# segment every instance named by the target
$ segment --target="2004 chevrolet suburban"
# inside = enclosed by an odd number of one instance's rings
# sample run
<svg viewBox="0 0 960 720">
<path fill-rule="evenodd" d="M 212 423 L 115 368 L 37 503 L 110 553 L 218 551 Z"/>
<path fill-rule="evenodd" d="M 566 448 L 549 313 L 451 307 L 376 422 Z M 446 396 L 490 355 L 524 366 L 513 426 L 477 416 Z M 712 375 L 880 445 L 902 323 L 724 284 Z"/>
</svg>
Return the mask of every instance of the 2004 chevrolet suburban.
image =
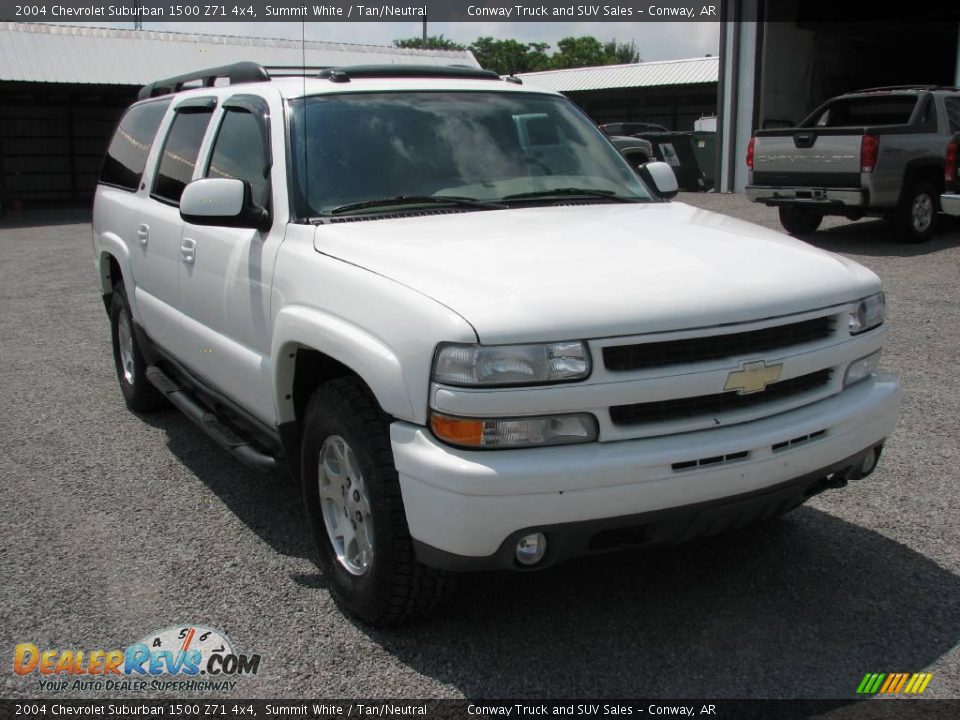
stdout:
<svg viewBox="0 0 960 720">
<path fill-rule="evenodd" d="M 171 402 L 241 461 L 264 470 L 283 464 L 301 484 L 322 567 L 338 604 L 365 621 L 381 625 L 427 611 L 440 599 L 456 571 L 508 568 L 526 572 L 586 553 L 680 541 L 786 513 L 815 494 L 870 474 L 897 419 L 901 388 L 896 378 L 876 371 L 884 335 L 884 299 L 877 276 L 854 262 L 764 228 L 667 200 L 677 189 L 669 166 L 653 162 L 636 173 L 588 118 L 563 97 L 470 68 L 358 67 L 328 69 L 294 78 L 244 63 L 150 84 L 122 119 L 108 150 L 95 199 L 93 228 L 96 263 L 110 320 L 117 375 L 128 407 L 141 413 Z"/>
</svg>

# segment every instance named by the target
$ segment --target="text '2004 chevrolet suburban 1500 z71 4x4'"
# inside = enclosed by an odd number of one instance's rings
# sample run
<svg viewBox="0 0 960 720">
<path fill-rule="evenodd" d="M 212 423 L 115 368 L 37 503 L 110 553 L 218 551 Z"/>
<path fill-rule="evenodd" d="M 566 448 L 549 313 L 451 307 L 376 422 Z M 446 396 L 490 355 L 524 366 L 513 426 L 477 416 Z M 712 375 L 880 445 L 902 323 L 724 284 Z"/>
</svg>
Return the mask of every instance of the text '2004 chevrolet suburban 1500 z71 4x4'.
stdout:
<svg viewBox="0 0 960 720">
<path fill-rule="evenodd" d="M 136 411 L 152 410 L 165 397 L 243 462 L 263 469 L 285 464 L 301 485 L 323 572 L 339 605 L 369 623 L 386 624 L 433 608 L 458 570 L 539 569 L 575 555 L 680 541 L 784 513 L 821 491 L 870 474 L 897 419 L 901 390 L 896 378 L 876 371 L 884 334 L 884 299 L 878 277 L 856 263 L 761 227 L 671 201 L 677 181 L 663 162 L 632 168 L 588 118 L 563 97 L 467 68 L 367 67 L 329 69 L 293 80 L 248 62 L 148 85 L 122 119 L 107 153 L 96 195 L 93 226 L 96 261 L 111 322 L 115 364 L 126 403 Z"/>
</svg>

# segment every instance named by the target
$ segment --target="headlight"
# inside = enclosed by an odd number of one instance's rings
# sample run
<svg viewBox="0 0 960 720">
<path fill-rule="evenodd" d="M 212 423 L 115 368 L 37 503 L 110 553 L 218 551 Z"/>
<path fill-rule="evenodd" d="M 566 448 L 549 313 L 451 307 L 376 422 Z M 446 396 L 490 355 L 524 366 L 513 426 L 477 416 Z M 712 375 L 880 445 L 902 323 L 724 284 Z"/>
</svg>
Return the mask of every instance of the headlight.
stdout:
<svg viewBox="0 0 960 720">
<path fill-rule="evenodd" d="M 590 358 L 584 343 L 578 341 L 544 344 L 489 346 L 470 344 L 443 344 L 439 346 L 434 362 L 433 379 L 441 383 L 466 386 L 489 385 L 518 385 L 547 383 L 576 380 L 587 377 L 590 372 Z"/>
<path fill-rule="evenodd" d="M 467 448 L 516 448 L 594 442 L 598 436 L 597 420 L 589 413 L 532 417 L 483 419 L 456 417 L 433 413 L 430 419 L 430 426 L 437 438 L 447 443 Z"/>
<path fill-rule="evenodd" d="M 885 312 L 885 298 L 882 292 L 865 299 L 860 302 L 855 310 L 849 314 L 849 333 L 853 335 L 869 330 L 883 323 Z"/>
<path fill-rule="evenodd" d="M 854 361 L 849 365 L 844 378 L 844 387 L 849 386 L 866 378 L 875 372 L 882 352 L 879 350 L 869 355 Z"/>
</svg>

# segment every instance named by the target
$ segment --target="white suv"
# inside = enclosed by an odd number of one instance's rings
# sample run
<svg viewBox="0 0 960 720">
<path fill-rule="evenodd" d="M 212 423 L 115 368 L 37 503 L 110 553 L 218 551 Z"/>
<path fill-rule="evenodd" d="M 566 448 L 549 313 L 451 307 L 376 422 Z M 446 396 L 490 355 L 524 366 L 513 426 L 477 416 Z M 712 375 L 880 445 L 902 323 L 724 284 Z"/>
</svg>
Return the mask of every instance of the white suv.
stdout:
<svg viewBox="0 0 960 720">
<path fill-rule="evenodd" d="M 263 469 L 283 464 L 301 483 L 323 571 L 340 606 L 365 621 L 381 625 L 426 611 L 443 595 L 453 571 L 497 569 L 534 570 L 575 555 L 680 541 L 785 513 L 821 491 L 870 474 L 897 419 L 901 391 L 897 378 L 875 372 L 883 338 L 884 301 L 878 277 L 858 264 L 755 225 L 666 200 L 677 188 L 669 167 L 659 162 L 632 169 L 588 118 L 563 97 L 467 68 L 367 67 L 331 69 L 292 79 L 247 63 L 153 83 L 124 115 L 105 159 L 94 207 L 94 246 L 121 388 L 131 410 L 148 411 L 165 397 L 243 462 Z"/>
</svg>

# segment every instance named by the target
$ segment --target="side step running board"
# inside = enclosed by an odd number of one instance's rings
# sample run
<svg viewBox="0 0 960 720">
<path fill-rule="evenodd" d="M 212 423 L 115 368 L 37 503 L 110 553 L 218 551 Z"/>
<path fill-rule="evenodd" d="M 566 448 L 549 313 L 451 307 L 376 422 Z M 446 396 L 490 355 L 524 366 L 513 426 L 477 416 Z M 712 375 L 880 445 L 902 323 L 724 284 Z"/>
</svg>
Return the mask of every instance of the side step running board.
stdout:
<svg viewBox="0 0 960 720">
<path fill-rule="evenodd" d="M 214 414 L 196 401 L 192 395 L 155 366 L 149 366 L 146 371 L 147 379 L 180 410 L 220 445 L 246 465 L 254 469 L 264 472 L 273 471 L 277 466 L 276 458 L 264 452 L 239 435 L 224 423 Z"/>
</svg>

